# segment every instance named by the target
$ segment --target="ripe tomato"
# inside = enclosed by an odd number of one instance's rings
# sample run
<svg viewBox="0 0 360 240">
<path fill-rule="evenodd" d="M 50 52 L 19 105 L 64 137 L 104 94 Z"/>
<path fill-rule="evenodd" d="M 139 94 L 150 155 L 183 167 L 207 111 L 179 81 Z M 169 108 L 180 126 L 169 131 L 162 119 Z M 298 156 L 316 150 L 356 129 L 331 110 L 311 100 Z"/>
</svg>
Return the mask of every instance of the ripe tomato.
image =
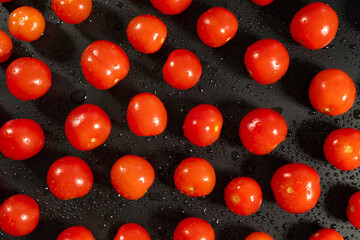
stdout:
<svg viewBox="0 0 360 240">
<path fill-rule="evenodd" d="M 117 162 L 113 166 L 111 172 L 111 182 L 116 191 L 123 197 L 130 200 L 136 200 L 142 197 L 153 183 L 155 178 L 155 174 L 154 170 L 152 166 L 148 161 L 141 157 L 133 155 L 127 155 L 117 160 Z"/>
<path fill-rule="evenodd" d="M 274 193 L 275 199 L 278 205 L 284 210 L 290 213 L 303 213 L 310 210 L 315 206 L 319 199 L 321 192 L 320 179 L 318 173 L 314 169 L 307 165 L 299 163 L 292 163 L 283 166 L 276 171 L 272 178 L 271 182 L 271 186 Z"/>
<path fill-rule="evenodd" d="M 9 66 L 6 71 L 6 80 L 7 86 L 11 94 L 17 98 L 23 101 L 28 100 L 34 100 L 43 96 L 50 89 L 51 85 L 51 72 L 48 66 L 42 61 L 38 59 L 25 57 L 14 60 Z"/>
<path fill-rule="evenodd" d="M 70 24 L 77 24 L 82 22 L 86 20 L 89 16 L 91 12 L 92 8 L 92 0 L 70 0 L 72 1 L 64 0 L 52 0 L 51 7 L 56 15 L 63 21 Z"/>
<path fill-rule="evenodd" d="M 84 104 L 71 111 L 66 120 L 65 126 L 65 130 L 66 136 L 72 146 L 77 149 L 81 151 L 88 151 L 93 149 L 99 146 L 105 142 L 109 135 L 111 130 L 111 122 L 107 114 L 99 107 L 95 105 L 91 104 Z"/>
<path fill-rule="evenodd" d="M 0 63 L 2 63 L 8 60 L 11 55 L 13 47 L 13 44 L 11 39 L 7 33 L 5 32 L 0 30 Z"/>
<path fill-rule="evenodd" d="M 95 240 L 95 239 L 91 232 L 86 228 L 82 226 L 74 226 L 76 227 L 71 227 L 66 229 L 58 236 L 57 240 Z"/>
<path fill-rule="evenodd" d="M 44 32 L 45 28 L 45 20 L 41 12 L 36 9 L 32 7 L 27 6 L 23 6 L 14 10 L 11 14 L 8 21 L 8 25 L 10 33 L 16 38 L 20 40 L 29 42 L 34 41 L 40 38 Z"/>
<path fill-rule="evenodd" d="M 135 134 L 139 136 L 153 136 L 161 134 L 165 129 L 167 125 L 167 113 L 165 107 L 159 98 L 157 98 L 154 94 L 148 93 L 139 94 L 132 98 L 129 104 L 127 112 L 127 119 L 128 125 L 131 131 Z"/>
<path fill-rule="evenodd" d="M 6 3 L 12 1 L 10 0 L 0 0 L 0 3 Z"/>
<path fill-rule="evenodd" d="M 64 200 L 68 200 L 85 196 L 91 189 L 93 184 L 93 175 L 91 170 L 87 163 L 81 159 L 73 156 L 65 157 L 59 159 L 52 164 L 47 174 L 47 182 L 49 189 L 53 195 L 60 199 Z"/>
<path fill-rule="evenodd" d="M 254 180 L 250 178 L 246 177 L 239 177 L 234 179 L 229 183 L 225 189 L 225 201 L 228 208 L 235 214 L 248 216 L 258 211 L 262 203 L 262 192 L 261 188 L 258 183 Z"/>
<path fill-rule="evenodd" d="M 244 239 L 246 240 L 273 240 L 273 239 L 269 234 L 262 232 L 255 232 L 249 235 L 249 236 Z"/>
<path fill-rule="evenodd" d="M 171 86 L 178 89 L 187 89 L 191 88 L 196 85 L 200 78 L 202 73 L 202 68 L 201 63 L 195 54 L 187 50 L 183 49 L 177 49 L 170 54 L 163 68 L 163 76 L 165 81 Z"/>
<path fill-rule="evenodd" d="M 7 122 L 1 127 L 0 132 L 0 150 L 5 157 L 15 160 L 23 160 L 32 157 L 41 151 L 43 147 L 44 143 L 44 134 L 42 129 L 40 125 L 34 121 L 29 119 L 15 119 Z"/>
<path fill-rule="evenodd" d="M 39 221 L 40 213 L 39 207 L 36 201 L 32 198 L 26 195 L 18 194 L 19 195 L 14 195 L 6 200 L 0 207 L 0 228 L 6 233 L 12 236 L 23 236 L 28 234 L 32 232 L 37 226 Z"/>
<path fill-rule="evenodd" d="M 324 228 L 325 229 L 322 229 L 313 234 L 309 239 L 310 240 L 344 240 L 344 239 L 336 230 Z"/>
<path fill-rule="evenodd" d="M 109 41 L 101 40 L 93 43 L 86 48 L 82 55 L 81 60 L 81 65 L 83 73 L 87 81 L 93 86 L 99 89 L 108 89 L 114 86 L 128 74 L 130 65 L 129 60 L 125 52 L 117 45 Z"/>
<path fill-rule="evenodd" d="M 282 78 L 285 74 L 289 66 L 289 55 L 287 49 L 279 42 L 275 40 L 271 39 L 264 39 L 256 42 L 249 47 L 248 48 L 245 54 L 244 60 L 247 70 L 253 79 L 257 82 L 265 85 L 273 83 L 277 81 Z"/>
<path fill-rule="evenodd" d="M 220 111 L 215 107 L 211 105 L 203 104 L 195 107 L 189 112 L 185 119 L 183 128 L 184 132 L 184 136 L 192 143 L 198 146 L 204 147 L 208 146 L 212 144 L 219 138 L 221 131 L 223 123 L 223 118 Z"/>
<path fill-rule="evenodd" d="M 350 199 L 348 203 L 347 210 L 347 216 L 351 224 L 356 228 L 360 229 L 360 192 L 356 192 L 358 193 L 353 194 Z"/>
<path fill-rule="evenodd" d="M 352 107 L 356 97 L 356 90 L 355 85 L 352 79 L 344 72 L 338 69 L 327 69 L 318 73 L 313 79 L 310 85 L 309 94 L 310 101 L 313 107 L 318 111 L 324 114 L 334 116 L 342 114 L 349 110 Z"/>
<path fill-rule="evenodd" d="M 229 41 L 234 38 L 237 32 L 238 28 L 238 22 L 236 17 L 233 13 L 228 10 L 224 8 L 218 7 L 211 8 L 201 15 L 197 23 L 197 32 L 201 40 L 207 45 L 214 48 L 223 46 Z"/>
<path fill-rule="evenodd" d="M 262 155 L 270 153 L 274 149 L 282 142 L 286 139 L 287 131 L 288 130 L 286 122 L 280 114 L 273 110 L 265 108 L 260 108 L 252 111 L 245 116 L 241 121 L 239 129 L 239 135 L 242 143 L 247 150 L 257 155 Z"/>
<path fill-rule="evenodd" d="M 182 12 L 187 8 L 189 7 L 189 6 L 192 2 L 192 0 L 150 0 L 154 8 L 155 8 L 164 14 L 169 15 L 174 15 L 178 14 Z"/>
<path fill-rule="evenodd" d="M 131 44 L 136 50 L 145 54 L 151 54 L 157 52 L 162 46 L 165 41 L 167 34 L 167 29 L 165 25 L 161 20 L 154 16 L 149 14 L 147 15 L 141 15 L 136 17 L 131 21 L 127 27 L 127 35 L 128 39 Z"/>
<path fill-rule="evenodd" d="M 209 223 L 202 219 L 194 217 L 189 217 L 180 222 L 176 228 L 174 233 L 173 240 L 215 240 L 215 233 L 213 229 Z"/>
<path fill-rule="evenodd" d="M 146 230 L 141 226 L 137 224 L 133 223 L 127 223 L 120 227 L 114 240 L 151 240 L 150 236 Z"/>
<path fill-rule="evenodd" d="M 306 48 L 314 50 L 315 49 L 320 49 L 326 46 L 334 39 L 337 32 L 338 26 L 338 17 L 335 11 L 328 5 L 324 3 L 319 2 L 315 2 L 307 5 L 298 11 L 293 18 L 290 25 L 290 32 L 294 40 L 299 44 Z"/>
<path fill-rule="evenodd" d="M 260 6 L 264 6 L 269 4 L 273 2 L 275 0 L 253 0 L 251 1 Z"/>
<path fill-rule="evenodd" d="M 205 196 L 211 193 L 215 186 L 216 180 L 216 175 L 214 170 L 211 164 L 203 158 L 198 158 L 192 157 L 184 160 L 179 164 L 175 171 L 174 178 L 175 186 L 183 193 L 189 196 L 194 197 L 200 197 Z"/>
</svg>

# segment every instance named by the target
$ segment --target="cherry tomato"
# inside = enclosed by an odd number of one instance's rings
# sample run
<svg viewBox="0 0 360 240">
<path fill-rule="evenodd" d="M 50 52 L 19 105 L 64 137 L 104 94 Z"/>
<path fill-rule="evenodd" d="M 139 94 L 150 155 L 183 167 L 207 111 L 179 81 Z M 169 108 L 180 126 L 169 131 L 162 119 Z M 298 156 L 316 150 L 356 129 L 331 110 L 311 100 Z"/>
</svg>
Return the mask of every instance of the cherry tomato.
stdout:
<svg viewBox="0 0 360 240">
<path fill-rule="evenodd" d="M 41 12 L 36 9 L 32 7 L 27 6 L 23 6 L 14 10 L 11 14 L 8 21 L 8 25 L 10 33 L 16 38 L 20 40 L 29 42 L 34 41 L 40 38 L 44 32 L 45 28 L 45 20 Z"/>
<path fill-rule="evenodd" d="M 141 15 L 134 18 L 129 24 L 127 28 L 127 35 L 128 39 L 131 44 L 136 50 L 145 54 L 151 54 L 157 52 L 162 46 L 165 41 L 167 34 L 167 29 L 165 25 L 161 20 L 154 16 L 149 14 L 147 15 Z"/>
<path fill-rule="evenodd" d="M 314 50 L 323 48 L 329 44 L 335 37 L 338 27 L 338 17 L 335 11 L 328 5 L 324 3 L 319 2 L 315 2 L 307 5 L 298 11 L 293 18 L 290 25 L 290 32 L 294 40 L 299 44 L 306 48 Z"/>
<path fill-rule="evenodd" d="M 355 228 L 360 229 L 360 192 L 356 192 L 358 193 L 353 194 L 350 199 L 348 203 L 347 210 L 347 216 L 350 222 Z"/>
<path fill-rule="evenodd" d="M 40 213 L 39 207 L 36 201 L 32 198 L 26 195 L 18 194 L 19 195 L 14 195 L 6 200 L 0 207 L 0 228 L 6 233 L 12 236 L 23 236 L 28 234 L 32 232 L 37 226 L 39 221 Z"/>
<path fill-rule="evenodd" d="M 187 9 L 192 2 L 192 0 L 150 0 L 154 8 L 155 8 L 161 12 L 166 15 L 175 15 L 180 13 Z"/>
<path fill-rule="evenodd" d="M 11 39 L 7 33 L 5 32 L 0 30 L 0 63 L 2 63 L 8 60 L 11 55 L 13 47 L 13 44 Z"/>
<path fill-rule="evenodd" d="M 0 3 L 6 3 L 12 1 L 10 0 L 0 0 Z"/>
<path fill-rule="evenodd" d="M 131 131 L 135 134 L 139 136 L 153 136 L 161 134 L 165 129 L 167 125 L 167 113 L 165 107 L 159 98 L 157 98 L 154 94 L 148 93 L 139 94 L 132 98 L 129 104 L 127 112 L 127 119 L 128 125 Z"/>
<path fill-rule="evenodd" d="M 99 146 L 105 142 L 109 135 L 111 130 L 111 122 L 107 114 L 99 107 L 95 105 L 91 104 L 84 104 L 71 111 L 66 120 L 65 126 L 65 130 L 66 136 L 72 146 L 77 149 L 81 151 L 88 151 L 93 149 Z"/>
<path fill-rule="evenodd" d="M 260 6 L 265 6 L 273 2 L 275 0 L 253 0 L 251 1 Z"/>
<path fill-rule="evenodd" d="M 249 236 L 244 239 L 246 240 L 273 240 L 273 239 L 269 234 L 262 232 L 255 232 L 249 235 Z"/>
<path fill-rule="evenodd" d="M 0 132 L 0 150 L 4 156 L 13 160 L 23 160 L 34 156 L 40 152 L 43 147 L 44 143 L 44 134 L 42 129 L 40 125 L 34 121 L 29 119 L 15 119 L 7 122 L 1 127 Z"/>
<path fill-rule="evenodd" d="M 201 63 L 195 54 L 187 50 L 183 49 L 177 49 L 170 54 L 163 68 L 163 76 L 165 81 L 171 86 L 178 89 L 187 89 L 191 88 L 196 85 L 200 78 L 202 73 L 202 68 Z"/>
<path fill-rule="evenodd" d="M 313 234 L 309 239 L 310 240 L 344 240 L 344 239 L 336 230 L 324 228 L 325 229 L 322 229 Z"/>
<path fill-rule="evenodd" d="M 38 59 L 25 57 L 14 60 L 8 67 L 6 71 L 6 80 L 7 86 L 11 94 L 17 98 L 23 101 L 30 100 L 34 100 L 41 97 L 46 93 L 47 93 L 51 86 L 51 72 L 49 68 L 45 63 Z"/>
<path fill-rule="evenodd" d="M 327 69 L 318 73 L 313 79 L 310 85 L 309 94 L 310 101 L 315 110 L 327 115 L 336 116 L 342 114 L 346 112 L 352 107 L 356 97 L 356 90 L 355 85 L 352 79 L 344 72 L 338 69 Z"/>
<path fill-rule="evenodd" d="M 87 163 L 81 159 L 73 156 L 65 157 L 59 159 L 52 164 L 47 174 L 47 182 L 49 189 L 53 195 L 60 199 L 64 200 L 68 200 L 85 196 L 91 189 L 93 184 L 93 175 L 91 170 Z"/>
<path fill-rule="evenodd" d="M 71 227 L 66 229 L 58 236 L 57 240 L 95 240 L 95 239 L 91 232 L 86 228 L 82 226 L 74 226 L 76 227 Z"/>
<path fill-rule="evenodd" d="M 271 39 L 264 39 L 256 42 L 250 46 L 247 50 L 245 54 L 244 60 L 247 70 L 253 79 L 257 82 L 265 85 L 273 83 L 277 81 L 283 77 L 287 71 L 289 64 L 289 55 L 287 49 L 279 42 L 275 40 Z"/>
<path fill-rule="evenodd" d="M 136 200 L 142 197 L 147 191 L 153 183 L 155 178 L 155 174 L 154 170 L 152 166 L 148 161 L 141 157 L 133 155 L 127 155 L 117 160 L 117 161 L 113 166 L 111 172 L 111 182 L 116 191 L 123 197 L 130 200 Z"/>
<path fill-rule="evenodd" d="M 220 111 L 215 107 L 211 105 L 203 104 L 195 107 L 189 112 L 185 119 L 183 128 L 184 132 L 184 136 L 192 143 L 198 146 L 204 147 L 212 144 L 219 138 L 221 131 L 223 123 L 223 118 Z"/>
<path fill-rule="evenodd" d="M 246 177 L 239 177 L 234 179 L 229 183 L 225 189 L 225 201 L 228 208 L 235 214 L 248 216 L 258 211 L 262 203 L 262 192 L 261 188 L 258 183 L 254 180 L 250 178 Z"/>
<path fill-rule="evenodd" d="M 286 122 L 280 114 L 273 110 L 265 108 L 260 108 L 252 111 L 245 116 L 241 121 L 239 129 L 239 133 L 241 141 L 245 148 L 249 151 L 257 155 L 264 155 L 269 153 L 273 150 L 282 142 L 286 139 L 287 131 L 288 130 Z"/>
<path fill-rule="evenodd" d="M 209 223 L 202 219 L 194 217 L 189 217 L 180 222 L 176 228 L 174 234 L 173 240 L 215 240 L 215 233 L 213 229 Z"/>
<path fill-rule="evenodd" d="M 151 240 L 150 236 L 146 230 L 141 226 L 137 224 L 133 223 L 127 223 L 120 227 L 114 240 Z"/>
<path fill-rule="evenodd" d="M 51 7 L 56 15 L 63 21 L 70 24 L 77 24 L 82 22 L 86 20 L 89 16 L 92 10 L 92 0 L 70 0 L 72 1 L 66 0 L 52 0 Z"/>
<path fill-rule="evenodd" d="M 216 177 L 215 172 L 211 164 L 203 158 L 198 158 L 192 157 L 184 160 L 179 164 L 175 171 L 174 177 L 174 181 L 177 188 L 183 193 L 189 196 L 194 197 L 200 197 L 205 196 L 211 193 L 215 186 L 216 181 Z"/>
<path fill-rule="evenodd" d="M 278 205 L 284 210 L 290 213 L 303 213 L 310 210 L 315 206 L 319 199 L 321 193 L 320 180 L 318 173 L 314 169 L 307 165 L 299 163 L 292 163 L 283 166 L 276 171 L 272 178 L 271 182 L 271 186 L 274 193 L 275 199 Z"/>
<path fill-rule="evenodd" d="M 201 40 L 207 45 L 214 48 L 223 46 L 229 41 L 234 38 L 237 32 L 238 28 L 238 22 L 236 17 L 233 13 L 228 10 L 224 8 L 219 7 L 211 8 L 201 15 L 197 23 L 197 32 Z"/>
</svg>

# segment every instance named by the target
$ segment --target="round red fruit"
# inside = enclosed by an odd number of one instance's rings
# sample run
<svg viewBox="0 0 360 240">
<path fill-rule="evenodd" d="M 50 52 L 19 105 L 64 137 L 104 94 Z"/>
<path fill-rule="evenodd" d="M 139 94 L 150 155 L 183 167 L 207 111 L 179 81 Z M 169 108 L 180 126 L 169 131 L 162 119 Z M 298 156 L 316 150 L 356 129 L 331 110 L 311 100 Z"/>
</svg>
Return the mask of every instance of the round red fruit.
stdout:
<svg viewBox="0 0 360 240">
<path fill-rule="evenodd" d="M 252 0 L 252 2 L 254 2 L 256 4 L 260 6 L 264 6 L 268 5 L 274 1 L 275 0 Z"/>
<path fill-rule="evenodd" d="M 74 226 L 76 227 L 71 227 L 66 229 L 58 236 L 57 240 L 95 240 L 95 239 L 91 232 L 86 228 L 82 226 Z"/>
<path fill-rule="evenodd" d="M 360 229 L 360 192 L 356 192 L 358 193 L 353 194 L 350 199 L 348 203 L 347 210 L 347 216 L 350 222 L 355 228 Z"/>
<path fill-rule="evenodd" d="M 310 240 L 344 240 L 344 239 L 336 230 L 324 228 L 325 229 L 322 229 L 313 234 L 309 239 Z"/>
<path fill-rule="evenodd" d="M 3 31 L 0 30 L 0 63 L 2 63 L 8 60 L 11 55 L 13 48 L 13 44 L 11 39 L 7 33 Z"/>
<path fill-rule="evenodd" d="M 56 15 L 63 21 L 69 24 L 78 24 L 86 20 L 89 16 L 92 10 L 92 0 L 70 0 L 72 1 L 66 0 L 52 0 L 51 5 L 51 7 Z"/>
<path fill-rule="evenodd" d="M 146 229 L 139 225 L 134 223 L 127 223 L 120 227 L 114 240 L 151 240 L 149 233 L 146 230 Z"/>
<path fill-rule="evenodd" d="M 273 240 L 273 239 L 269 234 L 262 232 L 255 232 L 249 235 L 249 236 L 244 239 L 246 240 Z"/>
<path fill-rule="evenodd" d="M 175 15 L 180 13 L 187 9 L 192 2 L 192 0 L 150 0 L 150 1 L 154 7 L 155 8 L 161 12 L 166 15 Z"/>
<path fill-rule="evenodd" d="M 176 228 L 174 234 L 173 240 L 215 240 L 215 234 L 213 229 L 209 223 L 202 219 L 194 217 L 189 217 L 180 222 Z"/>
</svg>

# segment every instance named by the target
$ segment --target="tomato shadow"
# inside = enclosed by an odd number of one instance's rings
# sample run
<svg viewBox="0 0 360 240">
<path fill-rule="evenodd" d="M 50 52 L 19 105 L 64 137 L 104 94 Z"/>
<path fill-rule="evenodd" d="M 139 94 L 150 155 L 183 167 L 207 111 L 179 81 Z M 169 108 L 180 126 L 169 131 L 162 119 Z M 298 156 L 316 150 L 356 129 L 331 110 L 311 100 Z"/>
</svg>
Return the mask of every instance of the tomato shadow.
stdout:
<svg viewBox="0 0 360 240">
<path fill-rule="evenodd" d="M 321 228 L 318 224 L 308 222 L 304 222 L 302 223 L 297 223 L 291 226 L 288 230 L 288 232 L 285 238 L 286 239 L 296 240 L 300 240 L 309 239 L 312 234 L 313 234 Z"/>
<path fill-rule="evenodd" d="M 237 224 L 235 225 L 233 225 L 227 226 L 223 228 L 218 232 L 216 232 L 216 235 L 218 239 L 234 240 L 243 239 L 244 239 L 253 232 L 257 231 L 253 228 L 245 225 L 241 225 Z"/>
<path fill-rule="evenodd" d="M 29 237 L 26 239 L 56 239 L 61 232 L 66 229 L 66 223 L 57 219 L 52 218 L 51 220 L 45 219 L 43 218 L 45 217 L 40 216 L 39 224 L 38 225 L 36 229 L 30 234 L 25 237 Z"/>
</svg>

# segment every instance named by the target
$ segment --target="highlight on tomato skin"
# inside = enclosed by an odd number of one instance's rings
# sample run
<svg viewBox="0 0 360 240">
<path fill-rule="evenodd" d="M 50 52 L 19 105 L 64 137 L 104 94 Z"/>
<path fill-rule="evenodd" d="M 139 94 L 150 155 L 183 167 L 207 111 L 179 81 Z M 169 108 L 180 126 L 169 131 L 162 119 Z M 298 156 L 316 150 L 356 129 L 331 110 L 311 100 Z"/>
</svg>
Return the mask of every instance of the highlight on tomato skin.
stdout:
<svg viewBox="0 0 360 240">
<path fill-rule="evenodd" d="M 274 240 L 270 235 L 264 232 L 255 232 L 251 234 L 244 239 L 246 240 Z"/>
<path fill-rule="evenodd" d="M 93 4 L 92 0 L 70 0 L 72 1 L 64 0 L 52 0 L 51 5 L 51 7 L 56 15 L 63 21 L 66 23 L 71 24 L 78 24 L 84 21 L 89 17 L 92 10 L 92 6 Z"/>
<path fill-rule="evenodd" d="M 313 234 L 309 239 L 310 240 L 344 240 L 340 233 L 333 229 L 325 228 L 323 229 L 322 229 Z"/>
<path fill-rule="evenodd" d="M 176 15 L 181 13 L 187 9 L 190 5 L 192 2 L 192 0 L 150 0 L 150 1 L 154 8 L 155 8 L 165 15 Z"/>
<path fill-rule="evenodd" d="M 95 240 L 94 236 L 93 235 L 88 229 L 82 226 L 76 226 L 65 229 L 63 232 L 61 232 L 57 239 L 58 240 Z"/>
<path fill-rule="evenodd" d="M 185 240 L 183 239 L 190 240 L 194 239 L 199 240 L 197 239 L 206 240 L 215 240 L 215 233 L 211 225 L 206 221 L 200 218 L 194 217 L 188 217 L 180 222 L 176 228 L 174 233 L 173 240 Z"/>
<path fill-rule="evenodd" d="M 12 53 L 13 48 L 13 44 L 12 40 L 9 35 L 5 32 L 0 30 L 0 63 L 2 63 L 8 60 L 10 57 Z"/>
<path fill-rule="evenodd" d="M 115 240 L 151 240 L 149 233 L 147 232 L 145 228 L 144 228 L 138 224 L 132 223 L 129 223 L 122 225 L 119 229 L 114 239 Z"/>
<path fill-rule="evenodd" d="M 360 191 L 355 193 L 354 193 L 349 200 L 347 207 L 346 214 L 347 212 L 347 217 L 350 222 L 355 228 L 360 229 Z"/>
</svg>

